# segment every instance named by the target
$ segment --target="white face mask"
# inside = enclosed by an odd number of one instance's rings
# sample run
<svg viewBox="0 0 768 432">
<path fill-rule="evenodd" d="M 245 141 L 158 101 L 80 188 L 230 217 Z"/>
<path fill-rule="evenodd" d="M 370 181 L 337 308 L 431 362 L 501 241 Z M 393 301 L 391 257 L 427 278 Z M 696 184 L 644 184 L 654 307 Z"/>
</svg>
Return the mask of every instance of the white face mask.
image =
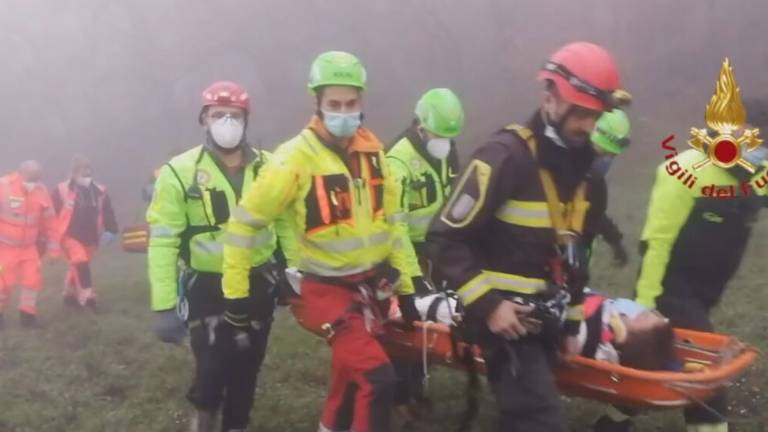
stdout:
<svg viewBox="0 0 768 432">
<path fill-rule="evenodd" d="M 24 181 L 23 184 L 24 189 L 28 192 L 30 192 L 35 189 L 36 185 L 37 187 L 37 182 L 34 182 Z"/>
<path fill-rule="evenodd" d="M 225 116 L 209 125 L 209 128 L 212 138 L 216 144 L 225 149 L 234 149 L 241 143 L 244 133 L 244 122 Z"/>
<path fill-rule="evenodd" d="M 446 138 L 433 138 L 428 141 L 426 147 L 429 154 L 433 157 L 440 160 L 447 158 L 450 152 L 451 148 L 451 143 L 450 139 Z"/>
<path fill-rule="evenodd" d="M 91 185 L 92 181 L 92 177 L 88 176 L 83 176 L 81 177 L 77 177 L 76 179 L 76 183 L 81 186 L 83 187 L 87 187 Z"/>
</svg>

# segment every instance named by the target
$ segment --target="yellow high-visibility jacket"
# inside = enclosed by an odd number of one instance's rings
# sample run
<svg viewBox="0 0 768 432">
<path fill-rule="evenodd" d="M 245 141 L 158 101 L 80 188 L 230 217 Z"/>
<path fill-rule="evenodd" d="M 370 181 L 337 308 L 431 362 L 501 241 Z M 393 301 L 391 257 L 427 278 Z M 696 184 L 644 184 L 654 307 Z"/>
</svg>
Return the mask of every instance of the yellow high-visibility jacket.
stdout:
<svg viewBox="0 0 768 432">
<path fill-rule="evenodd" d="M 400 189 L 390 172 L 379 140 L 368 129 L 360 128 L 346 152 L 326 143 L 329 134 L 316 116 L 305 130 L 297 136 L 280 146 L 234 212 L 227 228 L 224 250 L 224 296 L 230 300 L 249 296 L 248 273 L 252 251 L 246 245 L 267 232 L 271 222 L 281 215 L 287 218 L 294 231 L 297 245 L 296 256 L 289 259 L 300 271 L 323 276 L 345 276 L 365 272 L 388 260 L 401 274 L 400 293 L 407 294 L 413 293 L 413 286 L 405 266 L 414 252 L 403 245 L 404 232 L 401 224 Z"/>
<path fill-rule="evenodd" d="M 215 158 L 203 146 L 198 146 L 175 157 L 161 168 L 155 186 L 155 192 L 146 216 L 150 229 L 148 264 L 151 287 L 151 308 L 156 311 L 172 309 L 176 306 L 178 293 L 178 260 L 184 261 L 185 266 L 199 272 L 222 273 L 222 240 L 229 215 L 235 210 L 237 202 L 260 172 L 269 156 L 267 152 L 246 148 L 242 187 L 235 188 L 224 173 Z M 294 247 L 291 243 L 293 236 L 288 228 L 277 222 L 277 232 L 270 224 L 257 238 L 253 238 L 247 246 L 259 246 L 248 255 L 247 269 L 271 259 L 277 245 L 277 234 L 284 252 L 288 257 Z"/>
</svg>

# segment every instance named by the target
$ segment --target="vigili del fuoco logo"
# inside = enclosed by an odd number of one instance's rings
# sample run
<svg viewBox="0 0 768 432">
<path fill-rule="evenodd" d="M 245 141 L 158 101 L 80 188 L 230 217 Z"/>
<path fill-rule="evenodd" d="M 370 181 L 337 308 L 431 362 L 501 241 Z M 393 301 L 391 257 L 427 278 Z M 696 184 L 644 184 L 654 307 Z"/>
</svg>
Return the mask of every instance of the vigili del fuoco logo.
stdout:
<svg viewBox="0 0 768 432">
<path fill-rule="evenodd" d="M 661 148 L 667 151 L 665 168 L 669 175 L 677 178 L 684 185 L 691 189 L 695 188 L 698 179 L 695 172 L 711 164 L 726 169 L 739 165 L 753 175 L 759 167 L 743 157 L 761 146 L 763 140 L 759 138 L 759 128 L 746 129 L 746 113 L 729 59 L 727 57 L 723 63 L 715 91 L 706 108 L 705 119 L 708 128 L 691 128 L 688 144 L 695 149 L 702 153 L 702 159 L 692 165 L 691 169 L 682 166 L 676 159 L 678 153 L 675 147 L 669 144 L 674 140 L 674 135 L 670 135 L 661 142 Z M 754 190 L 765 188 L 768 183 L 768 172 L 749 181 L 740 182 L 737 193 L 735 186 L 709 185 L 701 185 L 702 195 L 720 198 L 730 198 L 738 195 L 747 196 Z"/>
</svg>

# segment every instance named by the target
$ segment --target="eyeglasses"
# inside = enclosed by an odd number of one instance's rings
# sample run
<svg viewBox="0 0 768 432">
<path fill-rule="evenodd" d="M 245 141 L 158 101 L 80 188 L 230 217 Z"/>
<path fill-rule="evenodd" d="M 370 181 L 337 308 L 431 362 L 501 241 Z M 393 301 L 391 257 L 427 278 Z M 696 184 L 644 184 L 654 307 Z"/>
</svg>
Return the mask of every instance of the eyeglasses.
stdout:
<svg viewBox="0 0 768 432">
<path fill-rule="evenodd" d="M 598 88 L 577 76 L 564 66 L 550 61 L 547 61 L 542 68 L 543 70 L 554 73 L 567 80 L 570 85 L 580 92 L 591 96 L 601 101 L 606 109 L 612 109 L 615 104 L 613 100 L 612 93 Z"/>
<path fill-rule="evenodd" d="M 223 118 L 228 117 L 235 120 L 242 120 L 244 117 L 244 113 L 240 111 L 220 111 L 213 110 L 208 114 L 212 119 L 218 120 Z"/>
</svg>

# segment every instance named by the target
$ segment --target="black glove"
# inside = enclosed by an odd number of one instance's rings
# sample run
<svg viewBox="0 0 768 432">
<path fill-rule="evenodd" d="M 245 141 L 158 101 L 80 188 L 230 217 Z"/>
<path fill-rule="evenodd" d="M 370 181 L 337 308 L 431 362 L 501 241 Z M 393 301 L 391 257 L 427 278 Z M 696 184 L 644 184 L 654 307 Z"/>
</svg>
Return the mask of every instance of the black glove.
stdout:
<svg viewBox="0 0 768 432">
<path fill-rule="evenodd" d="M 404 324 L 407 329 L 412 329 L 415 327 L 413 325 L 414 321 L 420 321 L 421 317 L 415 305 L 414 295 L 399 295 L 398 298 L 399 307 Z"/>
<path fill-rule="evenodd" d="M 251 314 L 251 301 L 247 298 L 241 298 L 239 299 L 225 299 L 225 308 L 224 321 L 235 328 L 246 328 L 250 327 L 252 319 Z"/>
<path fill-rule="evenodd" d="M 431 285 L 425 280 L 423 276 L 416 276 L 412 278 L 412 282 L 414 286 L 415 292 L 417 295 L 424 296 L 433 293 L 434 291 Z"/>
<path fill-rule="evenodd" d="M 175 309 L 168 310 L 155 312 L 155 318 L 154 333 L 162 342 L 176 344 L 180 344 L 183 340 L 187 333 L 187 329 L 185 324 L 179 317 Z"/>
<path fill-rule="evenodd" d="M 215 329 L 216 335 L 216 344 L 217 348 L 226 352 L 240 351 L 250 348 L 251 344 L 250 334 L 254 330 L 252 322 L 253 320 L 250 312 L 251 308 L 251 301 L 247 298 L 239 299 L 225 299 L 225 311 L 224 318 Z"/>
<path fill-rule="evenodd" d="M 628 263 L 628 253 L 626 249 L 623 244 L 623 242 L 619 241 L 620 242 L 612 243 L 609 245 L 611 248 L 613 253 L 614 265 L 621 268 L 625 267 Z"/>
<path fill-rule="evenodd" d="M 257 321 L 262 324 L 266 324 L 272 320 L 280 285 L 286 281 L 284 271 L 274 266 L 268 266 L 261 269 L 255 269 L 251 271 L 250 280 L 250 299 L 244 302 L 245 311 L 250 313 L 250 319 Z"/>
<path fill-rule="evenodd" d="M 285 269 L 280 269 L 279 272 L 278 280 L 276 289 L 277 293 L 277 305 L 282 306 L 287 306 L 291 304 L 290 299 L 297 296 L 293 289 L 291 285 L 285 272 Z"/>
</svg>

